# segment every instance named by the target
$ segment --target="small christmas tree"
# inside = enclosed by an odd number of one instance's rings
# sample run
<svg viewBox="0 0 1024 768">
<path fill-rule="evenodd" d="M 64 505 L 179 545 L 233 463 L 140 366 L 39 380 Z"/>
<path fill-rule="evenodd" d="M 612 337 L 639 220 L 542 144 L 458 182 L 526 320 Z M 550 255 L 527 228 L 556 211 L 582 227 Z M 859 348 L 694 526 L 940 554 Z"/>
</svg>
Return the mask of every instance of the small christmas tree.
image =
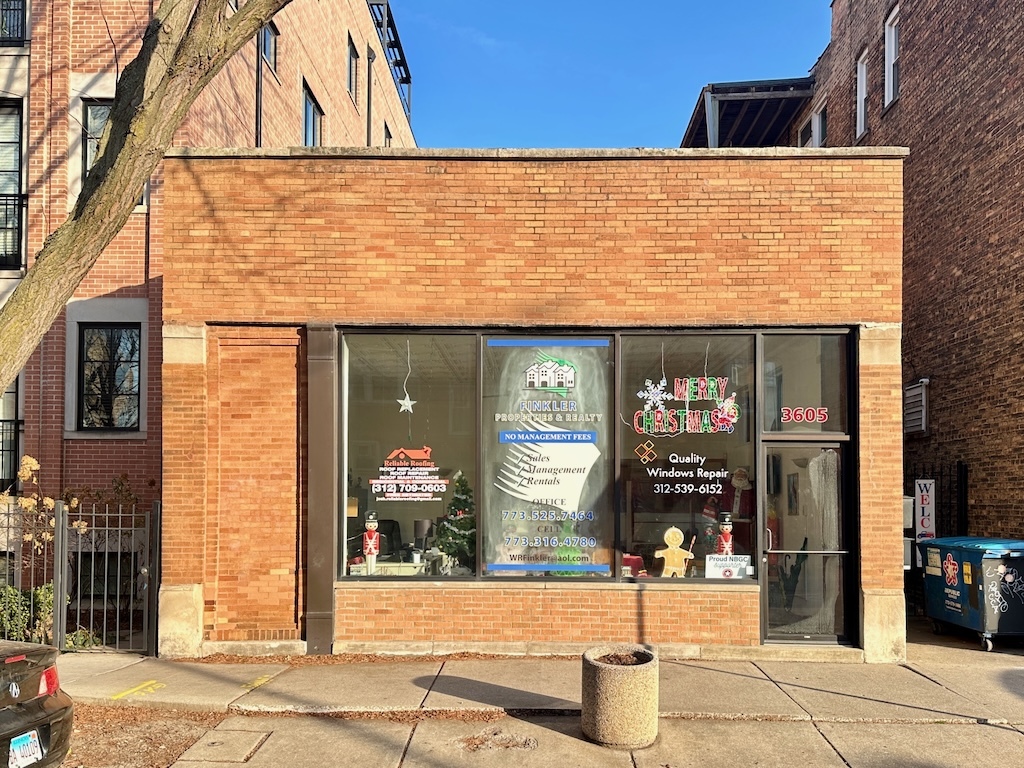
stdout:
<svg viewBox="0 0 1024 768">
<path fill-rule="evenodd" d="M 466 568 L 475 571 L 476 548 L 476 532 L 475 509 L 471 489 L 466 478 L 460 470 L 455 474 L 453 496 L 448 506 L 446 515 L 437 528 L 435 539 L 436 546 L 443 552 Z"/>
</svg>

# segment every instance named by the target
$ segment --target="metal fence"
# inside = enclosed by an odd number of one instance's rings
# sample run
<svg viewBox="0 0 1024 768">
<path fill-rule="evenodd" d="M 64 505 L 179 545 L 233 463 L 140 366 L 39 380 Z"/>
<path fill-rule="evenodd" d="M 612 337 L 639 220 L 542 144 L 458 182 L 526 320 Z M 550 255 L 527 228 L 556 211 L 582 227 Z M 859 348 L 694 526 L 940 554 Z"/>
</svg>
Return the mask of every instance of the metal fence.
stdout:
<svg viewBox="0 0 1024 768">
<path fill-rule="evenodd" d="M 914 481 L 918 479 L 935 479 L 935 537 L 966 536 L 968 531 L 967 491 L 968 485 L 968 465 L 963 461 L 948 464 L 926 463 L 910 465 L 905 468 L 904 481 L 904 493 L 908 496 L 915 496 Z"/>
<path fill-rule="evenodd" d="M 128 505 L 81 505 L 72 509 L 58 502 L 52 510 L 26 507 L 15 498 L 0 513 L 0 553 L 6 560 L 0 594 L 0 633 L 4 638 L 51 643 L 62 649 L 128 651 L 156 655 L 156 596 L 160 505 L 155 503 L 151 511 Z"/>
<path fill-rule="evenodd" d="M 0 0 L 0 45 L 5 46 L 14 45 L 21 46 L 25 40 L 25 29 L 26 7 L 24 0 Z"/>
<path fill-rule="evenodd" d="M 968 509 L 967 500 L 968 478 L 968 465 L 963 461 L 945 464 L 927 463 L 907 465 L 904 470 L 904 492 L 906 496 L 916 497 L 914 482 L 920 479 L 935 479 L 934 533 L 936 537 L 966 536 L 968 532 Z M 916 553 L 911 553 L 912 568 L 906 572 L 905 591 L 908 612 L 912 615 L 923 615 L 925 603 L 923 585 L 923 572 L 917 565 Z"/>
</svg>

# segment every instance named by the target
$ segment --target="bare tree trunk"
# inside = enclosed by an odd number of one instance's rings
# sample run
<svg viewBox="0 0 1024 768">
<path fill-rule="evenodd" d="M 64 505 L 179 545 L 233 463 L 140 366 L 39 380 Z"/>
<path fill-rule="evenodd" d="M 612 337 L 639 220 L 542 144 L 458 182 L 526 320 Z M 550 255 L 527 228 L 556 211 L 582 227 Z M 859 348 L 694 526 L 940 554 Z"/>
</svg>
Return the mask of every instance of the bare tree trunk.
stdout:
<svg viewBox="0 0 1024 768">
<path fill-rule="evenodd" d="M 226 0 L 162 0 L 145 32 L 139 55 L 126 67 L 117 84 L 114 101 L 95 164 L 84 181 L 82 191 L 68 219 L 49 235 L 35 260 L 7 302 L 0 309 L 0 392 L 4 391 L 15 378 L 100 255 L 126 223 L 140 195 L 196 98 L 227 61 L 290 0 L 249 0 L 229 16 Z"/>
</svg>

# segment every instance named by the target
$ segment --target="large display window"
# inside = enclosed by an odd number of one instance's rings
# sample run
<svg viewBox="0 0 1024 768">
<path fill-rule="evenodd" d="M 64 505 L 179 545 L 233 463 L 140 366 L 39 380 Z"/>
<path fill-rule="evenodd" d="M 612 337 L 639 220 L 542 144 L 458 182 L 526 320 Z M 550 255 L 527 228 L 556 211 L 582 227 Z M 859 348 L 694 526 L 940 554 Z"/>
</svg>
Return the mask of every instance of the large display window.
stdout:
<svg viewBox="0 0 1024 768">
<path fill-rule="evenodd" d="M 487 482 L 483 490 L 484 574 L 488 576 L 530 575 L 585 576 L 609 576 L 613 573 L 614 521 L 612 510 L 612 431 L 610 413 L 612 386 L 612 343 L 610 337 L 543 338 L 488 337 L 484 341 L 482 470 Z"/>
<path fill-rule="evenodd" d="M 623 575 L 743 579 L 755 576 L 756 524 L 756 496 L 755 445 L 750 413 L 754 367 L 754 335 L 628 336 L 622 337 L 620 410 L 621 468 L 625 540 L 622 564 Z"/>
<path fill-rule="evenodd" d="M 595 578 L 748 580 L 765 576 L 780 595 L 786 562 L 826 556 L 803 544 L 803 532 L 827 516 L 831 530 L 839 492 L 827 473 L 806 474 L 802 465 L 825 468 L 848 437 L 849 342 L 847 333 L 741 331 L 601 334 L 381 333 L 353 330 L 342 335 L 342 405 L 343 507 L 339 513 L 345 552 L 342 575 L 358 577 Z M 802 579 L 820 581 L 820 608 L 833 603 L 834 584 L 842 580 L 840 558 L 805 567 Z M 831 537 L 826 539 L 829 558 L 844 552 Z M 803 627 L 786 614 L 776 624 Z M 778 520 L 786 515 L 785 542 Z"/>
<path fill-rule="evenodd" d="M 432 577 L 446 575 L 473 575 L 476 571 L 476 525 L 474 493 L 477 489 L 477 341 L 474 335 L 402 334 L 352 334 L 343 336 L 343 454 L 346 462 L 344 504 L 340 519 L 345 543 L 345 573 L 355 576 Z"/>
</svg>

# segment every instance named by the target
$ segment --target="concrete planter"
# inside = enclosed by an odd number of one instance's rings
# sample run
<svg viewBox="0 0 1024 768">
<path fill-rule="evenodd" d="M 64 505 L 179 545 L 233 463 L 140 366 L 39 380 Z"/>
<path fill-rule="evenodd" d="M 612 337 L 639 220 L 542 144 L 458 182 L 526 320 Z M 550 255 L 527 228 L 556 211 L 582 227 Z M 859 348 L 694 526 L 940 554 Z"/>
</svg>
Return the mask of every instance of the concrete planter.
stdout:
<svg viewBox="0 0 1024 768">
<path fill-rule="evenodd" d="M 634 645 L 611 645 L 592 648 L 584 653 L 582 659 L 582 730 L 585 737 L 601 745 L 625 749 L 643 748 L 653 744 L 658 733 L 659 695 L 659 663 L 655 652 L 642 646 Z M 640 663 L 630 664 L 610 663 L 601 659 L 616 654 L 633 655 Z"/>
</svg>

